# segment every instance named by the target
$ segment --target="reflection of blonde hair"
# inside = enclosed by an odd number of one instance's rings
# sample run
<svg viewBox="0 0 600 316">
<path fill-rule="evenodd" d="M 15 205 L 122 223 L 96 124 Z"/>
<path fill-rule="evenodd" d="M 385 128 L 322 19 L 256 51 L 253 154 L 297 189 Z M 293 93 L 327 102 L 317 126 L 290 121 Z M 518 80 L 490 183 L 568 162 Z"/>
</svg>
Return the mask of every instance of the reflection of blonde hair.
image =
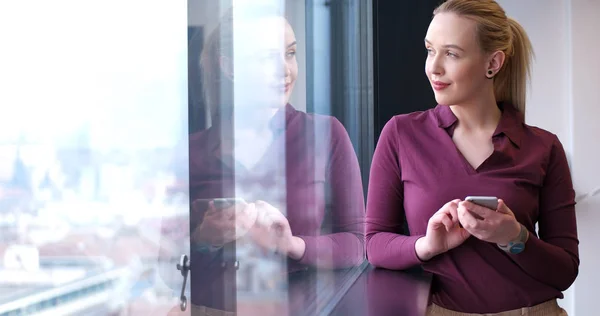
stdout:
<svg viewBox="0 0 600 316">
<path fill-rule="evenodd" d="M 233 83 L 227 77 L 222 74 L 220 63 L 221 56 L 232 56 L 233 52 L 233 11 L 231 8 L 221 20 L 216 28 L 212 31 L 207 40 L 200 57 L 200 64 L 203 86 L 203 94 L 210 113 L 213 119 L 219 115 L 220 109 L 222 104 L 227 103 L 231 104 L 233 101 Z"/>
<path fill-rule="evenodd" d="M 210 33 L 200 57 L 200 65 L 202 76 L 204 97 L 213 119 L 218 116 L 225 115 L 223 111 L 231 111 L 233 104 L 233 82 L 228 77 L 224 75 L 221 69 L 221 57 L 225 57 L 232 58 L 234 49 L 234 8 L 232 7 L 224 14 L 216 28 Z M 284 17 L 279 6 L 267 5 L 255 5 L 249 3 L 235 8 L 235 14 L 236 24 L 242 22 L 247 23 L 255 22 L 262 18 L 275 16 Z M 230 63 L 231 70 L 233 74 L 233 63 Z M 258 41 L 261 34 L 256 34 Z"/>
<path fill-rule="evenodd" d="M 434 16 L 440 13 L 453 13 L 470 19 L 476 22 L 476 30 L 479 43 L 482 49 L 487 53 L 501 51 L 505 53 L 506 57 L 504 64 L 494 79 L 494 92 L 496 100 L 509 102 L 514 106 L 524 115 L 526 106 L 526 93 L 527 83 L 531 73 L 531 60 L 533 56 L 532 45 L 525 31 L 519 23 L 512 18 L 508 18 L 500 5 L 495 0 L 448 0 L 434 10 Z"/>
</svg>

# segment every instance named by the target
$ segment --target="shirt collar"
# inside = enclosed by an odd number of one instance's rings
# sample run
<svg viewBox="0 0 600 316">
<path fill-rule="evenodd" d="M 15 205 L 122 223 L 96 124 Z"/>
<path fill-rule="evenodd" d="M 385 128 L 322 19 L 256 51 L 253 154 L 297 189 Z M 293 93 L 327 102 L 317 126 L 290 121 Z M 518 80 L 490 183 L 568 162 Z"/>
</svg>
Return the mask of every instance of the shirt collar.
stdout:
<svg viewBox="0 0 600 316">
<path fill-rule="evenodd" d="M 511 104 L 507 103 L 500 103 L 499 106 L 502 111 L 502 116 L 497 128 L 494 133 L 494 137 L 495 136 L 502 134 L 506 135 L 517 148 L 520 148 L 523 136 L 524 130 L 523 128 L 524 124 L 524 115 L 519 111 Z"/>
<path fill-rule="evenodd" d="M 434 112 L 438 123 L 438 127 L 446 129 L 450 127 L 455 124 L 458 120 L 457 118 L 451 110 L 449 106 L 443 105 L 439 105 L 439 104 L 434 108 Z"/>
<path fill-rule="evenodd" d="M 510 104 L 505 102 L 502 102 L 497 105 L 503 111 L 498 125 L 492 136 L 506 135 L 517 148 L 520 148 L 523 132 L 524 119 L 523 114 Z M 455 124 L 458 120 L 452 111 L 449 106 L 441 105 L 437 105 L 434 110 L 438 125 L 441 128 L 447 129 Z"/>
<path fill-rule="evenodd" d="M 288 124 L 297 112 L 297 111 L 292 105 L 288 103 L 284 107 L 279 109 L 272 118 L 269 123 L 271 130 L 276 134 L 284 130 Z"/>
</svg>

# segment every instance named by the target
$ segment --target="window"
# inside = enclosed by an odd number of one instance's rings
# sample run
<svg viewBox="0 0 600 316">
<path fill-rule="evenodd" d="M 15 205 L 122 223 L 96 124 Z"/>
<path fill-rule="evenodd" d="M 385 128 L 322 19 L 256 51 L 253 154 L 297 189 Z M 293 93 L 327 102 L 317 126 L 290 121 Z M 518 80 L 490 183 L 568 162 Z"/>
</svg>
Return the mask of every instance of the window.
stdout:
<svg viewBox="0 0 600 316">
<path fill-rule="evenodd" d="M 133 315 L 162 314 L 178 309 L 185 274 L 176 268 L 184 255 L 192 262 L 184 293 L 189 305 L 246 311 L 274 308 L 326 312 L 364 266 L 364 200 L 373 145 L 370 13 L 368 1 L 282 0 L 244 1 L 190 0 L 186 2 L 111 1 L 94 3 L 71 1 L 40 3 L 34 7 L 14 2 L 0 4 L 0 35 L 6 48 L 0 56 L 0 108 L 0 259 L 0 314 L 18 314 L 33 305 L 41 310 L 75 306 L 69 313 L 98 312 Z M 227 214 L 238 221 L 234 236 L 219 236 L 221 231 L 206 228 L 209 207 L 214 220 Z M 67 289 L 76 284 L 90 284 L 76 291 L 37 301 L 35 295 L 51 289 Z M 106 291 L 105 301 L 86 306 L 85 298 Z M 109 275 L 108 281 L 97 283 L 100 274 Z M 244 223 L 242 213 L 250 214 Z M 242 205 L 254 205 L 244 211 Z"/>
</svg>

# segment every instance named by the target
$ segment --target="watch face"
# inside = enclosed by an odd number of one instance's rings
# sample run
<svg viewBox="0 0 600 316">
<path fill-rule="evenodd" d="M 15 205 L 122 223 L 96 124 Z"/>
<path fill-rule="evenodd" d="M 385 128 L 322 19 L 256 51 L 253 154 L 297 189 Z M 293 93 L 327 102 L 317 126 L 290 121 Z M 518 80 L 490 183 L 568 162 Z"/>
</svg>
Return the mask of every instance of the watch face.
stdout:
<svg viewBox="0 0 600 316">
<path fill-rule="evenodd" d="M 515 254 L 517 254 L 523 251 L 525 247 L 524 243 L 521 242 L 513 244 L 510 248 L 510 253 Z"/>
</svg>

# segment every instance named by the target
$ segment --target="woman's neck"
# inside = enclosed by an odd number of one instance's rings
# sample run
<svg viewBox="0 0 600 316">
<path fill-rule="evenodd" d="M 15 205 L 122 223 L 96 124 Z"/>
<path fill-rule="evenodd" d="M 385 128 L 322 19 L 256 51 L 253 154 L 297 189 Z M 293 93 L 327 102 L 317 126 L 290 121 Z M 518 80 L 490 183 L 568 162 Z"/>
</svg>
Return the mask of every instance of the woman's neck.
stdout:
<svg viewBox="0 0 600 316">
<path fill-rule="evenodd" d="M 489 131 L 493 132 L 496 129 L 501 117 L 501 111 L 497 105 L 495 97 L 492 95 L 487 97 L 478 99 L 471 102 L 449 106 L 458 120 L 457 128 L 458 128 L 468 131 Z"/>
<path fill-rule="evenodd" d="M 264 132 L 270 129 L 271 122 L 274 118 L 276 113 L 282 109 L 276 108 L 261 108 L 257 109 L 253 109 L 246 111 L 234 111 L 233 119 L 234 125 L 235 123 L 234 130 L 251 130 L 255 132 L 260 133 Z"/>
</svg>

